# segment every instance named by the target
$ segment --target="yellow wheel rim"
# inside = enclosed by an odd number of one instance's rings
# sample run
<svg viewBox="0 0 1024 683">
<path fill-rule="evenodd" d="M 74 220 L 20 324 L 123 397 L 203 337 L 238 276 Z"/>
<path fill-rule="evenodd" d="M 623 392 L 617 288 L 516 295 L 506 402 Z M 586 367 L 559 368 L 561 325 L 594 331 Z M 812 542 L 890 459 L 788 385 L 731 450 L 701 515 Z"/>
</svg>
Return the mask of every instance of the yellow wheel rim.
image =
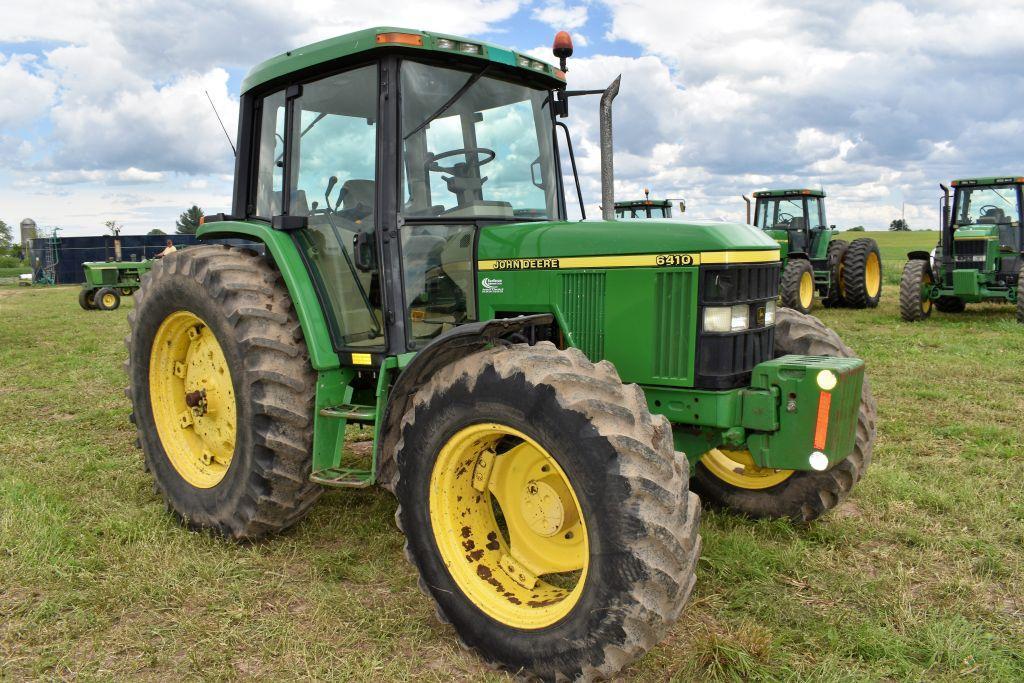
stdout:
<svg viewBox="0 0 1024 683">
<path fill-rule="evenodd" d="M 804 309 L 808 309 L 812 306 L 814 289 L 813 277 L 811 272 L 805 271 L 801 276 L 799 288 L 799 297 L 801 305 Z"/>
<path fill-rule="evenodd" d="M 723 481 L 736 487 L 753 490 L 770 488 L 783 482 L 793 474 L 795 470 L 780 470 L 768 468 L 761 468 L 756 465 L 749 451 L 725 451 L 718 449 L 713 449 L 702 456 L 701 462 L 712 474 Z"/>
<path fill-rule="evenodd" d="M 881 284 L 881 268 L 878 255 L 871 251 L 867 256 L 865 267 L 865 287 L 867 295 L 873 298 L 878 294 Z"/>
<path fill-rule="evenodd" d="M 185 481 L 197 488 L 211 488 L 220 483 L 229 468 L 234 451 L 236 432 L 236 407 L 230 370 L 222 349 L 211 329 L 196 315 L 187 311 L 177 311 L 166 318 L 158 328 L 152 344 L 149 368 L 150 397 L 154 420 L 161 443 L 171 464 Z"/>
<path fill-rule="evenodd" d="M 492 619 L 518 629 L 546 628 L 564 618 L 578 602 L 585 584 L 589 559 L 589 542 L 578 499 L 564 471 L 543 447 L 523 433 L 502 424 L 485 423 L 464 428 L 449 439 L 437 457 L 430 480 L 429 506 L 432 531 L 438 550 L 453 580 L 474 605 Z"/>
<path fill-rule="evenodd" d="M 102 303 L 104 307 L 109 308 L 113 307 L 116 301 L 115 296 L 111 293 L 105 293 L 102 298 Z"/>
</svg>

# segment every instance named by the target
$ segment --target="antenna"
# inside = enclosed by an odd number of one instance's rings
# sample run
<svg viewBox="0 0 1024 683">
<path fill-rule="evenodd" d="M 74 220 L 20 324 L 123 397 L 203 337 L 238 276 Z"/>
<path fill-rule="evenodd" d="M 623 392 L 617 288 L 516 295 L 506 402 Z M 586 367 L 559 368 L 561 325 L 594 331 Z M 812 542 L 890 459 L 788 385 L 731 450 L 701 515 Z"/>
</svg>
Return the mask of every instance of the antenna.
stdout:
<svg viewBox="0 0 1024 683">
<path fill-rule="evenodd" d="M 229 134 L 207 90 L 203 91 L 210 103 L 214 113 L 231 147 L 234 156 L 237 157 L 237 151 L 233 142 L 231 139 Z"/>
</svg>

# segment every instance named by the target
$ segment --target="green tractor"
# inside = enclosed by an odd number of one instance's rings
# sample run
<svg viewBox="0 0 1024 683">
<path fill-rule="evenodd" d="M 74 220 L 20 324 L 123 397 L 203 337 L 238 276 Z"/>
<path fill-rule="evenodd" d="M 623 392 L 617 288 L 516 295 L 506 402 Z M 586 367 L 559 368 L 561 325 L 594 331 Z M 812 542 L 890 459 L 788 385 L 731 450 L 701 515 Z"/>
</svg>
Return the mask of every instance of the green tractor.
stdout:
<svg viewBox="0 0 1024 683">
<path fill-rule="evenodd" d="M 603 91 L 567 91 L 564 59 L 572 52 L 567 33 L 555 38 L 561 70 L 521 53 L 471 39 L 407 29 L 375 27 L 297 49 L 256 66 L 243 81 L 232 213 L 206 217 L 199 239 L 240 238 L 263 243 L 266 255 L 223 245 L 198 246 L 166 256 L 144 278 L 128 320 L 128 393 L 144 461 L 168 507 L 185 525 L 240 540 L 265 537 L 299 523 L 327 487 L 384 486 L 398 497 L 397 520 L 422 589 L 465 645 L 496 666 L 548 680 L 610 677 L 662 639 L 691 594 L 700 547 L 698 498 L 752 516 L 813 520 L 845 499 L 870 464 L 876 412 L 860 360 L 819 320 L 775 307 L 780 269 L 778 245 L 746 225 L 637 222 L 626 229 L 614 220 L 611 108 L 619 80 Z M 556 132 L 561 129 L 572 162 L 566 117 L 571 97 L 600 93 L 603 220 L 568 221 Z M 363 461 L 345 442 L 347 424 L 370 426 L 374 445 Z"/>
<path fill-rule="evenodd" d="M 672 218 L 672 201 L 668 199 L 658 200 L 651 200 L 649 196 L 650 192 L 645 187 L 644 192 L 646 197 L 642 200 L 627 200 L 614 202 L 615 218 L 620 219 L 645 218 Z M 679 201 L 680 213 L 685 212 L 685 202 Z"/>
<path fill-rule="evenodd" d="M 1024 220 L 1022 194 L 1024 177 L 989 177 L 984 178 L 956 180 L 951 183 L 954 190 L 951 207 L 949 187 L 939 184 L 942 190 L 940 243 L 933 252 L 916 251 L 908 254 L 900 285 L 900 313 L 904 320 L 914 322 L 930 317 L 933 307 L 944 313 L 964 312 L 967 303 L 990 301 L 1015 303 L 1017 321 L 1024 324 Z"/>
<path fill-rule="evenodd" d="M 81 308 L 88 310 L 114 310 L 120 306 L 122 296 L 132 296 L 139 287 L 142 278 L 151 268 L 152 260 L 136 261 L 84 262 L 83 267 L 85 281 L 82 285 L 78 299 Z"/>
<path fill-rule="evenodd" d="M 882 273 L 880 252 L 876 242 L 870 238 L 858 238 L 849 243 L 836 238 L 837 231 L 826 223 L 823 191 L 806 189 L 762 190 L 753 194 L 755 201 L 753 224 L 767 233 L 780 244 L 783 267 L 780 289 L 782 306 L 807 313 L 813 308 L 815 292 L 825 307 L 873 308 L 878 306 L 882 291 Z M 751 223 L 751 201 L 744 195 L 747 208 L 747 222 Z"/>
</svg>

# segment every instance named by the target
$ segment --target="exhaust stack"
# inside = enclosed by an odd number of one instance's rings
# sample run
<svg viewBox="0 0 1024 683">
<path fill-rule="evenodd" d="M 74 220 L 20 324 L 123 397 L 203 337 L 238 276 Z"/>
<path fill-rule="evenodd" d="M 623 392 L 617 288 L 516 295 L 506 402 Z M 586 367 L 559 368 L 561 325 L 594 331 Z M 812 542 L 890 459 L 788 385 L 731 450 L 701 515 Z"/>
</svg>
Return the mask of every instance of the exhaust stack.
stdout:
<svg viewBox="0 0 1024 683">
<path fill-rule="evenodd" d="M 599 113 L 602 201 L 601 206 L 603 219 L 607 221 L 615 220 L 614 204 L 614 189 L 612 115 L 612 102 L 618 93 L 621 79 L 621 74 L 608 87 L 601 96 Z"/>
<path fill-rule="evenodd" d="M 746 204 L 746 222 L 748 225 L 751 224 L 751 202 L 749 198 L 745 195 L 741 195 Z"/>
</svg>

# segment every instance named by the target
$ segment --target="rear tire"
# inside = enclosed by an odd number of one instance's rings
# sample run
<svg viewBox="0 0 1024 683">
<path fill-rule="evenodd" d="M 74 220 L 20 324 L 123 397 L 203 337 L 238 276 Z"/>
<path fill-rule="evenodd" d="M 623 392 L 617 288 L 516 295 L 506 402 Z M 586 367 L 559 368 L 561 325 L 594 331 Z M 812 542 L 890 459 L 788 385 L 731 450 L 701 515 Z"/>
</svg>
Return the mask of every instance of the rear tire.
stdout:
<svg viewBox="0 0 1024 683">
<path fill-rule="evenodd" d="M 787 263 L 781 279 L 780 289 L 782 306 L 805 313 L 809 312 L 813 308 L 814 290 L 814 282 L 813 269 L 809 261 L 801 258 L 790 258 Z"/>
<path fill-rule="evenodd" d="M 931 272 L 926 261 L 914 259 L 906 263 L 901 277 L 899 302 L 901 318 L 909 323 L 924 320 L 931 315 L 933 302 L 925 293 L 924 289 L 932 284 L 932 277 Z"/>
<path fill-rule="evenodd" d="M 419 390 L 403 420 L 397 452 L 397 519 L 406 536 L 406 556 L 421 574 L 420 588 L 435 601 L 439 618 L 453 625 L 462 643 L 496 666 L 548 680 L 609 678 L 662 639 L 680 613 L 692 589 L 700 546 L 698 498 L 689 492 L 687 458 L 674 452 L 670 423 L 649 413 L 642 391 L 635 385 L 624 386 L 609 362 L 593 364 L 577 349 L 561 351 L 545 341 L 534 346 L 503 346 L 475 353 L 442 369 Z M 582 569 L 570 594 L 552 597 L 549 583 L 525 589 L 501 563 L 518 544 L 538 553 L 549 541 L 532 537 L 524 544 L 502 528 L 488 531 L 496 516 L 476 509 L 498 506 L 509 530 L 519 523 L 495 492 L 513 469 L 499 458 L 520 459 L 519 446 L 545 451 L 574 496 L 585 552 L 578 551 Z M 489 446 L 481 443 L 456 451 L 465 455 L 447 486 L 431 485 L 438 472 L 445 472 L 452 446 L 470 429 L 497 427 L 514 430 L 531 441 L 502 437 Z M 453 528 L 447 520 L 454 515 L 461 526 L 455 556 L 445 557 Z M 551 606 L 566 611 L 553 622 L 534 622 L 536 613 Z M 564 529 L 553 532 L 550 542 L 562 547 Z M 481 466 L 483 453 L 495 453 L 491 465 Z M 472 488 L 481 467 L 487 480 Z M 561 524 L 563 507 L 557 505 L 556 525 Z"/>
<path fill-rule="evenodd" d="M 851 243 L 843 258 L 843 277 L 842 284 L 844 297 L 848 305 L 854 308 L 876 308 L 881 298 L 882 286 L 882 276 L 880 252 L 876 242 L 870 238 L 858 238 Z"/>
<path fill-rule="evenodd" d="M 95 306 L 93 300 L 94 291 L 83 288 L 79 292 L 78 301 L 81 308 L 85 310 L 95 310 Z"/>
<path fill-rule="evenodd" d="M 745 488 L 728 483 L 713 474 L 703 462 L 697 462 L 692 487 L 706 503 L 721 506 L 754 518 L 786 518 L 800 522 L 810 522 L 844 501 L 870 465 L 876 432 L 877 410 L 868 381 L 865 376 L 858 416 L 854 450 L 848 457 L 825 471 L 795 471 L 779 484 L 766 488 Z M 854 352 L 842 342 L 838 335 L 815 318 L 792 310 L 780 309 L 777 317 L 775 356 L 779 357 L 786 354 L 855 357 Z"/>
<path fill-rule="evenodd" d="M 280 275 L 267 260 L 247 251 L 216 244 L 178 251 L 155 262 L 135 296 L 135 306 L 129 313 L 128 358 L 125 367 L 131 381 L 127 392 L 147 470 L 153 474 L 156 489 L 175 516 L 191 529 L 208 529 L 231 539 L 256 539 L 285 529 L 303 519 L 323 489 L 310 481 L 315 378 L 295 310 Z M 190 315 L 203 323 L 188 330 L 190 339 L 206 338 L 222 352 L 223 365 L 213 364 L 212 382 L 227 374 L 218 409 L 209 411 L 214 421 L 234 404 L 233 450 L 223 438 L 225 457 L 205 463 L 206 451 L 176 447 L 180 443 L 196 443 L 185 428 L 162 419 L 168 409 L 161 404 L 179 405 L 185 414 L 187 399 L 160 388 L 172 385 L 163 355 L 164 325 Z M 182 393 L 189 387 L 193 357 L 203 355 L 190 345 L 171 373 L 182 378 Z M 201 437 L 200 422 L 190 428 Z M 168 440 L 162 441 L 160 428 Z"/>
<path fill-rule="evenodd" d="M 849 247 L 849 243 L 839 239 L 834 239 L 828 244 L 826 259 L 830 275 L 830 280 L 828 292 L 821 300 L 825 308 L 835 308 L 845 305 L 841 284 L 843 272 L 842 263 L 846 252 Z"/>
<path fill-rule="evenodd" d="M 1024 324 L 1024 266 L 1022 266 L 1018 272 L 1017 294 L 1016 309 L 1016 317 L 1018 323 Z"/>
<path fill-rule="evenodd" d="M 103 311 L 116 310 L 120 305 L 120 296 L 116 290 L 112 288 L 106 287 L 97 291 L 93 298 L 93 302 L 96 308 Z"/>
</svg>

